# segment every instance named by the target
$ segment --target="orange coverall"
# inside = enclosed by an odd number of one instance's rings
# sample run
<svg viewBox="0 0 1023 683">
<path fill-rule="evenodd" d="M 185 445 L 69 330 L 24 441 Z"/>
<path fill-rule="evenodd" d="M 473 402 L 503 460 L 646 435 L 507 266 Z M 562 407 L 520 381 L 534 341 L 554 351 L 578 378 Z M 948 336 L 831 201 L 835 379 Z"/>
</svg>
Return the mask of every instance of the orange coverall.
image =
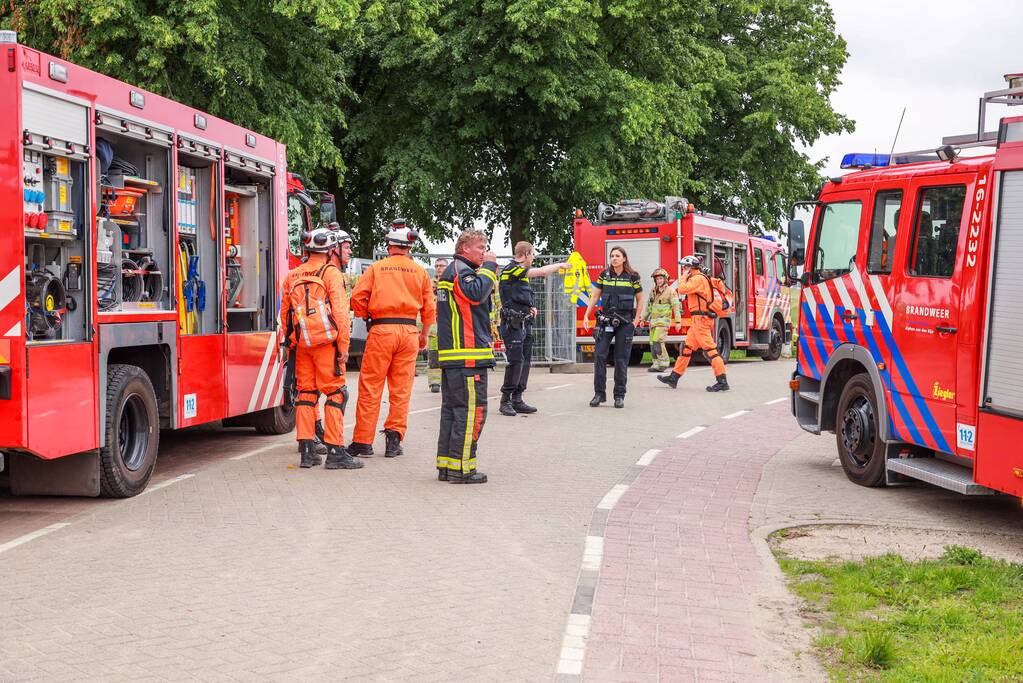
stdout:
<svg viewBox="0 0 1023 683">
<path fill-rule="evenodd" d="M 686 334 L 683 347 L 673 369 L 676 374 L 683 375 L 694 352 L 701 349 L 710 362 L 716 377 L 726 373 L 725 365 L 718 351 L 714 337 L 715 319 L 708 307 L 713 295 L 713 291 L 709 278 L 702 273 L 694 270 L 690 272 L 688 278 L 679 282 L 677 290 L 680 297 L 686 296 L 687 309 L 693 320 Z"/>
<path fill-rule="evenodd" d="M 432 282 L 425 269 L 406 255 L 393 255 L 373 263 L 360 277 L 351 296 L 352 314 L 372 321 L 362 357 L 357 405 L 356 423 L 352 439 L 354 443 L 372 444 L 378 419 L 384 383 L 387 384 L 390 406 L 384 429 L 396 431 L 402 441 L 406 432 L 409 403 L 415 375 L 416 358 L 419 352 L 417 317 L 421 316 L 422 326 L 427 329 L 436 322 L 436 303 Z"/>
<path fill-rule="evenodd" d="M 314 439 L 319 393 L 326 395 L 324 410 L 324 443 L 343 447 L 343 412 L 347 398 L 344 363 L 336 363 L 338 353 L 347 354 L 349 350 L 351 325 L 344 276 L 337 267 L 329 266 L 320 275 L 326 285 L 331 307 L 331 313 L 338 335 L 335 342 L 311 348 L 300 346 L 296 350 L 295 366 L 297 391 L 296 412 L 297 441 Z M 286 330 L 291 317 L 291 292 L 295 279 L 301 274 L 318 272 L 327 262 L 327 254 L 312 253 L 306 261 L 290 271 L 284 282 L 280 315 L 282 330 Z M 293 340 L 287 339 L 289 347 L 294 345 Z"/>
</svg>

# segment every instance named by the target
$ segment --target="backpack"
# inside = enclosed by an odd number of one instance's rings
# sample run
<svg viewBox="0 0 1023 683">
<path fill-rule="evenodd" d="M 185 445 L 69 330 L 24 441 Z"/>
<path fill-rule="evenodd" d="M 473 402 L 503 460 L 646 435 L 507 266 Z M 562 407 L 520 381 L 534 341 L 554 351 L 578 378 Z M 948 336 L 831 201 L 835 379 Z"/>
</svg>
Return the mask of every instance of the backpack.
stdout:
<svg viewBox="0 0 1023 683">
<path fill-rule="evenodd" d="M 733 294 L 727 287 L 721 278 L 713 277 L 709 277 L 712 291 L 712 296 L 711 301 L 707 304 L 710 310 L 720 317 L 727 316 L 734 304 L 734 299 Z"/>
<path fill-rule="evenodd" d="M 330 301 L 326 285 L 322 277 L 323 272 L 333 264 L 326 264 L 314 273 L 303 273 L 295 278 L 290 294 L 291 312 L 291 338 L 295 345 L 312 348 L 333 343 L 338 338 L 337 329 L 333 320 Z"/>
</svg>

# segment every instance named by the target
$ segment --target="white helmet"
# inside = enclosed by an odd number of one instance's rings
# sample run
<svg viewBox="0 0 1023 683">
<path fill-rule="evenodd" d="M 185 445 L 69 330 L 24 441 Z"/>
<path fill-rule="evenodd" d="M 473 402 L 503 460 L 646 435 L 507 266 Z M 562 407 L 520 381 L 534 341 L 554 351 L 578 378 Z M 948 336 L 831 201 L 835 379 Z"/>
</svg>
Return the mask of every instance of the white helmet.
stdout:
<svg viewBox="0 0 1023 683">
<path fill-rule="evenodd" d="M 302 237 L 302 242 L 306 251 L 313 252 L 327 252 L 336 247 L 340 244 L 339 233 L 334 231 L 327 227 L 320 227 L 312 230 L 303 232 Z"/>
<path fill-rule="evenodd" d="M 404 219 L 399 218 L 393 220 L 386 236 L 387 244 L 406 248 L 410 248 L 419 238 L 419 235 L 417 231 L 406 226 Z"/>
<path fill-rule="evenodd" d="M 679 262 L 683 267 L 696 268 L 700 268 L 702 261 L 702 257 L 698 255 L 689 255 L 682 258 Z"/>
<path fill-rule="evenodd" d="M 341 229 L 339 223 L 335 222 L 328 223 L 328 229 L 332 231 L 337 237 L 337 244 L 340 245 L 345 243 L 354 244 L 354 241 L 351 235 L 345 231 Z"/>
</svg>

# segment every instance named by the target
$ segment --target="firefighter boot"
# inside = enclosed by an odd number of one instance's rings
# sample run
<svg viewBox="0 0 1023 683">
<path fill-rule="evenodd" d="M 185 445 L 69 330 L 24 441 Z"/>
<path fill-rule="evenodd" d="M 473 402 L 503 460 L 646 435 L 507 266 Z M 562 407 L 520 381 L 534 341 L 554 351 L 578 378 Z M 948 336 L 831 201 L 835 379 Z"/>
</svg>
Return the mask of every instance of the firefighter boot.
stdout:
<svg viewBox="0 0 1023 683">
<path fill-rule="evenodd" d="M 304 468 L 308 468 L 320 465 L 323 461 L 316 451 L 316 442 L 313 440 L 301 440 L 299 443 L 301 456 L 300 467 Z"/>
<path fill-rule="evenodd" d="M 502 415 L 509 416 L 513 416 L 517 415 L 517 411 L 513 405 L 510 393 L 502 393 L 499 411 Z"/>
<path fill-rule="evenodd" d="M 659 381 L 667 385 L 672 388 L 677 388 L 677 384 L 679 379 L 681 375 L 673 371 L 668 375 L 659 375 L 657 378 Z"/>
<path fill-rule="evenodd" d="M 715 392 L 728 391 L 730 387 L 728 386 L 726 375 L 722 373 L 722 375 L 717 376 L 715 384 L 706 387 L 706 391 L 711 392 Z"/>
<path fill-rule="evenodd" d="M 511 405 L 516 413 L 531 414 L 537 412 L 538 409 L 525 403 L 522 399 L 521 394 L 513 394 L 511 400 Z"/>
<path fill-rule="evenodd" d="M 372 457 L 374 454 L 372 444 L 356 442 L 353 441 L 349 446 L 347 450 L 350 455 L 360 457 Z"/>
<path fill-rule="evenodd" d="M 468 474 L 449 472 L 447 479 L 449 483 L 456 484 L 479 484 L 486 483 L 488 479 L 486 474 L 478 471 L 475 471 Z"/>
<path fill-rule="evenodd" d="M 403 454 L 403 449 L 401 445 L 401 439 L 400 435 L 397 431 L 385 429 L 383 432 L 385 436 L 385 456 L 390 458 L 397 457 Z"/>
<path fill-rule="evenodd" d="M 438 384 L 434 383 L 429 385 L 431 393 L 440 393 L 441 388 L 440 384 Z"/>
<path fill-rule="evenodd" d="M 353 458 L 343 446 L 329 445 L 325 466 L 326 469 L 358 469 L 364 467 L 363 463 Z"/>
</svg>

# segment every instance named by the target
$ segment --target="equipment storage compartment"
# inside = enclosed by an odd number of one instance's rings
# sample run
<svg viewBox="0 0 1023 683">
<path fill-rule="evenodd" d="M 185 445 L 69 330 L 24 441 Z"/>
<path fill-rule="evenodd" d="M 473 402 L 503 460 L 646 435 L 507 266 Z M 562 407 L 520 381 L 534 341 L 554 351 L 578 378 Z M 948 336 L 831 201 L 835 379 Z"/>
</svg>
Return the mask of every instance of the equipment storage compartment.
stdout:
<svg viewBox="0 0 1023 683">
<path fill-rule="evenodd" d="M 272 176 L 244 171 L 229 165 L 225 182 L 225 221 L 227 309 L 228 332 L 247 332 L 273 329 L 275 305 L 272 294 L 274 290 L 272 223 Z"/>
<path fill-rule="evenodd" d="M 176 201 L 178 278 L 176 285 L 181 333 L 202 335 L 221 332 L 220 265 L 223 261 L 218 213 L 221 209 L 218 188 L 220 181 L 219 165 L 220 149 L 179 138 L 178 162 L 175 174 L 174 193 Z"/>
<path fill-rule="evenodd" d="M 149 136 L 122 135 L 106 130 L 97 130 L 97 156 L 100 162 L 99 184 L 100 210 L 97 217 L 97 292 L 100 310 L 105 312 L 170 310 L 171 304 L 168 277 L 170 271 L 170 194 L 165 191 L 170 173 L 170 138 L 165 134 L 155 136 L 149 128 Z M 130 133 L 134 128 L 126 122 L 125 126 Z"/>
</svg>

